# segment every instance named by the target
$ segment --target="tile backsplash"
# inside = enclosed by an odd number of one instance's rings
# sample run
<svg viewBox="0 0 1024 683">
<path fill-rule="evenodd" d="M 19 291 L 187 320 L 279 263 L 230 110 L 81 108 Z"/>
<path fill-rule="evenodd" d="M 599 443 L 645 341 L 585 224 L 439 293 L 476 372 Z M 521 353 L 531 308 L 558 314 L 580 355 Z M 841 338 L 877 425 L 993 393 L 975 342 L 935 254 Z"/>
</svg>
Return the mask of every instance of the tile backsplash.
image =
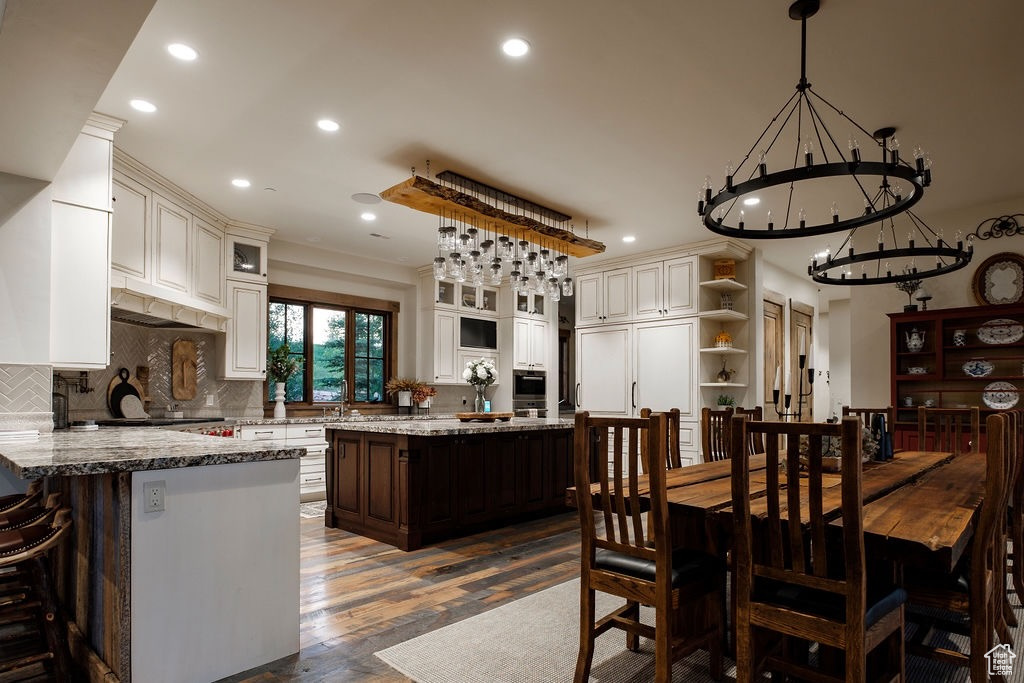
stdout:
<svg viewBox="0 0 1024 683">
<path fill-rule="evenodd" d="M 127 368 L 132 378 L 136 378 L 138 366 L 149 368 L 147 413 L 160 418 L 172 403 L 186 417 L 263 417 L 263 381 L 220 380 L 216 335 L 198 330 L 164 330 L 111 322 L 111 363 L 105 370 L 88 372 L 89 385 L 93 390 L 87 393 L 77 393 L 71 388 L 68 396 L 69 420 L 112 418 L 107 402 L 107 392 L 110 381 L 118 377 L 119 368 Z M 172 395 L 172 376 L 171 347 L 177 339 L 194 340 L 197 349 L 196 370 L 196 398 L 186 401 L 174 399 Z M 78 373 L 62 373 L 69 378 Z"/>
<path fill-rule="evenodd" d="M 24 365 L 0 364 L 0 429 L 38 429 L 42 431 L 50 431 L 52 427 L 51 400 L 51 367 L 44 365 Z"/>
</svg>

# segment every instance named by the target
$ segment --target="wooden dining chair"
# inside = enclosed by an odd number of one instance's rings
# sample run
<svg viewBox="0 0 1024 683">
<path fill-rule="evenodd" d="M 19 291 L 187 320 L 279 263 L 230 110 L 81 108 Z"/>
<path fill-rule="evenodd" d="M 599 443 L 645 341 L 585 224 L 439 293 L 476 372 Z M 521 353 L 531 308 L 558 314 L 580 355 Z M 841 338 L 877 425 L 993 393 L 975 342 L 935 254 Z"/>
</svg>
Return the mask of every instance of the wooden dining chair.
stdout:
<svg viewBox="0 0 1024 683">
<path fill-rule="evenodd" d="M 646 418 L 597 418 L 580 411 L 575 419 L 574 468 L 582 540 L 581 563 L 580 643 L 574 681 L 583 683 L 589 679 L 595 638 L 613 627 L 626 631 L 626 647 L 638 650 L 640 636 L 654 640 L 656 682 L 667 683 L 671 678 L 672 663 L 703 647 L 710 652 L 710 674 L 717 680 L 722 676 L 721 627 L 718 610 L 722 568 L 716 557 L 701 552 L 672 548 L 670 522 L 666 498 L 665 469 L 651 466 L 645 478 L 638 474 L 646 450 L 652 462 L 666 462 L 667 415 L 657 412 Z M 595 591 L 616 595 L 626 601 L 622 606 L 599 618 L 595 611 Z M 640 604 L 654 607 L 654 626 L 640 621 Z M 649 488 L 649 513 L 643 502 Z M 648 534 L 647 515 L 653 535 Z"/>
<path fill-rule="evenodd" d="M 764 446 L 763 435 L 758 432 L 748 432 L 748 455 L 760 454 L 765 452 Z M 759 422 L 763 420 L 763 409 L 760 405 L 749 409 L 738 407 L 734 410 L 734 415 L 746 415 L 750 421 L 757 421 Z"/>
<path fill-rule="evenodd" d="M 909 653 L 970 667 L 971 681 L 988 681 L 986 654 L 993 646 L 1001 604 L 997 584 L 1005 581 L 1005 563 L 1000 566 L 998 544 L 1005 542 L 998 532 L 1005 513 L 1010 486 L 1006 476 L 1010 437 L 1005 414 L 992 414 L 986 420 L 986 470 L 984 496 L 970 548 L 952 573 L 917 570 L 905 573 L 904 583 L 908 596 L 910 620 L 919 626 L 906 646 Z M 935 629 L 954 632 L 967 632 L 970 637 L 970 653 L 966 654 L 947 648 L 929 646 L 926 641 Z M 918 612 L 918 607 L 944 610 L 966 615 L 968 623 L 936 618 L 933 613 Z"/>
<path fill-rule="evenodd" d="M 918 448 L 922 450 L 947 451 L 961 453 L 980 449 L 980 411 L 978 407 L 958 408 L 931 408 L 920 406 L 918 410 Z"/>
<path fill-rule="evenodd" d="M 884 644 L 889 646 L 886 658 L 872 657 L 872 665 L 885 669 L 881 680 L 903 679 L 904 591 L 891 583 L 869 587 L 866 568 L 863 522 L 859 420 L 848 416 L 839 423 L 752 422 L 742 415 L 732 419 L 732 444 L 744 444 L 752 431 L 762 433 L 766 447 L 766 470 L 754 476 L 765 483 L 752 484 L 749 462 L 741 448 L 734 448 L 732 460 L 733 558 L 737 594 L 735 604 L 737 682 L 748 683 L 765 671 L 806 680 L 867 681 L 868 655 Z M 825 437 L 841 439 L 840 527 L 822 515 L 827 487 L 823 483 L 822 455 Z M 841 673 L 809 663 L 808 646 L 811 642 L 843 652 Z M 801 470 L 801 438 L 806 440 L 806 470 Z M 819 649 L 819 665 L 830 662 Z M 751 499 L 752 485 L 757 485 L 758 497 Z M 786 436 L 784 452 L 779 446 L 780 436 Z"/>
<path fill-rule="evenodd" d="M 682 463 L 680 439 L 680 416 L 681 412 L 679 408 L 674 408 L 664 412 L 667 419 L 667 444 L 666 461 L 665 465 L 668 469 L 672 469 L 682 467 Z M 642 408 L 640 412 L 640 417 L 645 419 L 650 418 L 653 412 L 650 408 Z"/>
<path fill-rule="evenodd" d="M 749 409 L 740 407 L 721 410 L 714 410 L 707 408 L 702 408 L 701 417 L 701 435 L 702 451 L 704 462 L 710 462 L 728 459 L 731 452 L 729 447 L 730 429 L 730 420 L 735 415 L 745 415 L 752 420 L 761 422 L 763 414 L 763 408 L 759 406 Z M 763 438 L 760 434 L 753 433 L 749 436 L 747 455 L 764 452 Z"/>
<path fill-rule="evenodd" d="M 701 447 L 704 462 L 710 462 L 724 460 L 729 457 L 728 440 L 730 422 L 735 410 L 731 407 L 718 410 L 705 407 L 701 409 Z"/>
</svg>

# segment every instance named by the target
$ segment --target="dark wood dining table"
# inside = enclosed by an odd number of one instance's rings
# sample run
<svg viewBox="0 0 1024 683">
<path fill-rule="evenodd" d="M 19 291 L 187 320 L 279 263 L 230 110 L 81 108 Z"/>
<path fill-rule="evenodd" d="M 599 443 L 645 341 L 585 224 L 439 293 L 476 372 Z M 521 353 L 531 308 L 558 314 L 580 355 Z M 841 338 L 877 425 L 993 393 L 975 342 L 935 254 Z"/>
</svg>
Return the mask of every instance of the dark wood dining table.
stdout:
<svg viewBox="0 0 1024 683">
<path fill-rule="evenodd" d="M 951 570 L 960 559 L 969 542 L 984 493 L 985 457 L 978 453 L 955 455 L 947 452 L 925 451 L 901 451 L 890 461 L 865 463 L 862 478 L 865 541 L 870 556 L 894 560 L 906 566 Z M 676 543 L 724 554 L 731 539 L 732 517 L 731 461 L 725 460 L 669 470 L 666 476 L 667 497 Z M 752 513 L 756 514 L 765 504 L 764 455 L 753 455 L 750 460 Z M 824 474 L 823 516 L 839 518 L 841 503 L 840 475 Z M 567 490 L 567 501 L 575 505 L 575 488 Z M 804 508 L 800 519 L 807 519 L 809 512 Z"/>
</svg>

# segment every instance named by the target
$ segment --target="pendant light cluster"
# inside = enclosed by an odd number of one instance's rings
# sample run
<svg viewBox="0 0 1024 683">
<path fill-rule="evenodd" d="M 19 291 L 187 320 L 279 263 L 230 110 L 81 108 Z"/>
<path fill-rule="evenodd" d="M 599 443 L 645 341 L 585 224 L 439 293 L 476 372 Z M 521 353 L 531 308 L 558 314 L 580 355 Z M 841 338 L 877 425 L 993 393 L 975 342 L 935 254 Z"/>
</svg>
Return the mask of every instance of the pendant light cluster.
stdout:
<svg viewBox="0 0 1024 683">
<path fill-rule="evenodd" d="M 806 78 L 806 20 L 819 10 L 819 0 L 798 0 L 789 7 L 789 18 L 801 21 L 801 75 L 795 91 L 774 116 L 737 166 L 727 163 L 723 186 L 716 192 L 709 175 L 697 196 L 697 210 L 707 230 L 739 239 L 780 239 L 813 236 L 849 231 L 835 253 L 830 246 L 812 256 L 807 273 L 818 283 L 850 285 L 893 283 L 936 276 L 962 268 L 970 262 L 974 250 L 958 234 L 950 242 L 911 211 L 931 182 L 931 159 L 919 146 L 912 149 L 912 163 L 902 158 L 895 128 L 883 128 L 871 133 L 815 91 Z M 814 208 L 814 197 L 831 196 L 830 206 Z M 878 149 L 876 161 L 868 148 L 862 157 L 860 144 Z M 906 227 L 897 227 L 896 219 L 907 222 Z M 881 224 L 877 233 L 868 225 Z"/>
<path fill-rule="evenodd" d="M 439 214 L 437 238 L 438 254 L 433 263 L 433 275 L 436 280 L 448 280 L 484 285 L 500 286 L 507 274 L 509 285 L 514 293 L 537 293 L 556 303 L 563 296 L 573 296 L 574 284 L 569 272 L 569 256 L 542 242 L 538 244 L 515 236 L 501 235 L 486 226 L 481 229 L 472 224 Z"/>
</svg>

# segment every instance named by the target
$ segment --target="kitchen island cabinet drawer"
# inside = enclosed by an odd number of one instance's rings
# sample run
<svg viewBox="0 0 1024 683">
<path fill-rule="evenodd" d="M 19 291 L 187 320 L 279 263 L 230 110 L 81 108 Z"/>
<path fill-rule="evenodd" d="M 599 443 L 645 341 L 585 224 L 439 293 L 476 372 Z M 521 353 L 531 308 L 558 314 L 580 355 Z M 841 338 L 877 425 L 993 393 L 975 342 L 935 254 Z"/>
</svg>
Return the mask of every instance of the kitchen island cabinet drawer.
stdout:
<svg viewBox="0 0 1024 683">
<path fill-rule="evenodd" d="M 285 425 L 258 425 L 254 426 L 241 426 L 237 428 L 237 433 L 242 440 L 282 440 L 286 439 L 287 433 Z"/>
<path fill-rule="evenodd" d="M 316 439 L 324 442 L 325 430 L 323 425 L 307 424 L 288 424 L 284 425 L 287 439 L 303 438 L 304 439 Z"/>
</svg>

